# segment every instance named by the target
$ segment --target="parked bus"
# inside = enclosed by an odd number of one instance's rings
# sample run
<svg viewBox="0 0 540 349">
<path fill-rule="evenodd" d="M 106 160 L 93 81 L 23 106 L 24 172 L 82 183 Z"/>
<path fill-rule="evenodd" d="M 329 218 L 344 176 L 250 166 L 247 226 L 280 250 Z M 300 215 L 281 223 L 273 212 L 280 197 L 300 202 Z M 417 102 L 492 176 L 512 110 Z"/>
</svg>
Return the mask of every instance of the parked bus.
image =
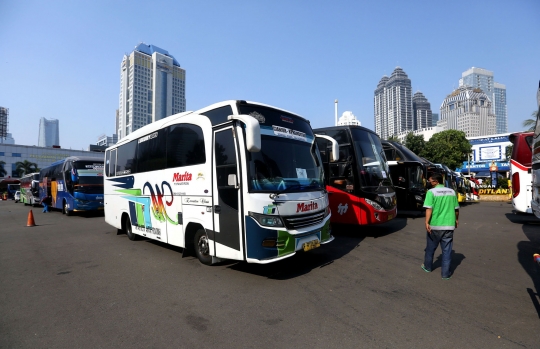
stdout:
<svg viewBox="0 0 540 349">
<path fill-rule="evenodd" d="M 10 199 L 14 199 L 14 195 L 16 191 L 20 191 L 20 183 L 16 183 L 18 184 L 7 184 L 7 189 L 6 187 L 7 194 L 7 198 Z"/>
<path fill-rule="evenodd" d="M 531 208 L 532 192 L 532 145 L 534 134 L 534 132 L 518 132 L 510 135 L 509 138 L 513 145 L 510 163 L 510 172 L 512 184 L 512 204 L 514 209 L 519 212 L 526 213 L 533 213 Z"/>
<path fill-rule="evenodd" d="M 332 241 L 328 195 L 324 187 L 324 175 L 321 159 L 309 121 L 293 113 L 260 103 L 233 100 L 217 103 L 197 111 L 178 114 L 157 121 L 131 133 L 105 151 L 105 221 L 126 234 L 131 241 L 142 236 L 193 251 L 201 263 L 209 265 L 226 259 L 265 264 L 291 257 L 298 251 L 307 251 Z M 338 145 L 334 140 L 334 148 L 337 153 Z"/>
<path fill-rule="evenodd" d="M 90 211 L 103 210 L 103 168 L 104 164 L 102 160 L 96 158 L 79 156 L 72 156 L 56 162 L 41 170 L 39 178 L 40 184 L 39 196 L 41 200 L 49 194 L 52 198 L 52 203 L 50 207 L 62 210 L 62 213 L 68 216 L 77 211 Z"/>
<path fill-rule="evenodd" d="M 396 193 L 398 210 L 411 211 L 422 211 L 426 193 L 431 186 L 428 180 L 432 174 L 441 172 L 433 163 L 419 156 L 403 145 L 397 142 L 391 141 L 382 141 L 383 148 L 390 167 L 390 174 Z"/>
<path fill-rule="evenodd" d="M 532 196 L 531 205 L 532 211 L 536 217 L 540 218 L 540 80 L 537 92 L 537 99 L 538 107 L 536 124 L 532 144 Z"/>
<path fill-rule="evenodd" d="M 324 165 L 326 183 L 329 194 L 333 223 L 352 224 L 359 225 L 383 223 L 395 218 L 397 212 L 396 205 L 396 195 L 390 178 L 388 164 L 383 151 L 380 139 L 376 133 L 366 128 L 358 126 L 337 126 L 315 129 L 314 132 L 319 135 L 329 136 L 337 141 L 339 145 L 338 162 L 331 162 L 332 151 L 330 142 L 325 139 L 318 139 L 317 143 L 321 152 Z"/>
<path fill-rule="evenodd" d="M 20 184 L 21 189 L 20 190 L 20 201 L 25 205 L 35 205 L 39 204 L 40 200 L 39 193 L 39 172 L 27 174 L 20 179 L 21 183 Z"/>
</svg>

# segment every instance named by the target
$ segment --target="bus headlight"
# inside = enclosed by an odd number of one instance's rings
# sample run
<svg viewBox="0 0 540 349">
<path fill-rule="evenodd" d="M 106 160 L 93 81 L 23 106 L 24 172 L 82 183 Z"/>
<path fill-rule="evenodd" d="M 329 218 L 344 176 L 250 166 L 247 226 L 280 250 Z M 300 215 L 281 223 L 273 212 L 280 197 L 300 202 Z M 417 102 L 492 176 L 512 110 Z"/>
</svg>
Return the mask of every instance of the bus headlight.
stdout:
<svg viewBox="0 0 540 349">
<path fill-rule="evenodd" d="M 280 217 L 279 216 L 267 215 L 259 214 L 251 212 L 249 212 L 249 216 L 250 216 L 256 220 L 259 224 L 263 226 L 274 227 L 282 227 L 284 226 L 282 221 Z"/>
<path fill-rule="evenodd" d="M 384 210 L 382 206 L 378 203 L 372 200 L 365 198 L 366 203 L 367 203 L 377 210 L 381 211 Z"/>
</svg>

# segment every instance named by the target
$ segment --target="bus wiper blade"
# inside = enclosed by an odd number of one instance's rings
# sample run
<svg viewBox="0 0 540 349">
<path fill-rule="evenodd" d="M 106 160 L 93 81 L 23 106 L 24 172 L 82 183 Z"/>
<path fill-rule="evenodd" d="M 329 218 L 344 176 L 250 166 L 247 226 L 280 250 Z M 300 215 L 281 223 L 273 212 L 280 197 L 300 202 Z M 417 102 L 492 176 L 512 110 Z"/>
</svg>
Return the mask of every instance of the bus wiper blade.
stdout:
<svg viewBox="0 0 540 349">
<path fill-rule="evenodd" d="M 288 192 L 290 192 L 297 189 L 301 190 L 312 189 L 323 189 L 317 184 L 313 184 L 305 185 L 299 184 L 295 184 L 290 186 L 289 187 L 271 194 L 270 193 L 270 198 L 273 199 L 277 198 L 279 195 Z"/>
</svg>

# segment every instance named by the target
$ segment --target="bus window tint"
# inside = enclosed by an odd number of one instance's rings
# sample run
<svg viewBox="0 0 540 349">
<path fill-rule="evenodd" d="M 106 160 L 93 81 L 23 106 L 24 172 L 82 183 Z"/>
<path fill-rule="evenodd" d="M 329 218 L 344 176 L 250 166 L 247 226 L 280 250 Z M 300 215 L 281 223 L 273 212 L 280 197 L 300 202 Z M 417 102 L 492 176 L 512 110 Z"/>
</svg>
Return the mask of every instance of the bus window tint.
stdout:
<svg viewBox="0 0 540 349">
<path fill-rule="evenodd" d="M 180 125 L 174 125 L 169 127 L 169 132 L 166 143 L 167 153 L 167 168 L 171 168 L 191 165 L 202 164 L 206 162 L 204 140 L 202 129 L 198 126 L 187 124 L 182 124 Z"/>
<path fill-rule="evenodd" d="M 115 176 L 116 162 L 116 157 L 117 151 L 118 150 L 114 149 L 112 150 L 111 150 L 109 171 L 108 176 L 112 176 L 111 177 Z"/>
<path fill-rule="evenodd" d="M 374 138 L 370 133 L 360 132 L 356 132 L 352 130 L 353 134 L 354 144 L 357 154 L 360 171 L 360 178 L 363 187 L 378 187 L 380 183 L 387 180 L 388 172 L 385 166 L 385 162 L 384 155 L 380 141 Z"/>
<path fill-rule="evenodd" d="M 158 170 L 166 168 L 166 135 L 165 130 L 159 130 L 149 135 L 139 138 L 138 142 L 137 157 L 137 172 L 142 172 Z"/>
<path fill-rule="evenodd" d="M 137 142 L 138 141 L 134 140 L 117 148 L 117 154 L 116 175 L 124 175 L 134 173 L 136 172 L 136 154 Z"/>
<path fill-rule="evenodd" d="M 105 175 L 110 176 L 109 171 L 110 159 L 111 151 L 106 151 L 105 157 L 104 172 Z"/>
</svg>

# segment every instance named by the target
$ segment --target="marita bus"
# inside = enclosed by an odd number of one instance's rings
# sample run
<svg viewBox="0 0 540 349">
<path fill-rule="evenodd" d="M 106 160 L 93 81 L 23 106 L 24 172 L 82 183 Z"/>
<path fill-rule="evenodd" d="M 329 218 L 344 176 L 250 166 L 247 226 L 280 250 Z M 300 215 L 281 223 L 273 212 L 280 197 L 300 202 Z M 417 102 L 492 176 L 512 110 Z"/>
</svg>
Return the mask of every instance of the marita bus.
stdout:
<svg viewBox="0 0 540 349">
<path fill-rule="evenodd" d="M 512 204 L 514 209 L 519 212 L 526 213 L 532 213 L 531 203 L 532 197 L 532 176 L 531 169 L 533 132 L 512 133 L 509 137 L 510 142 L 512 142 L 513 146 L 510 162 L 510 168 L 512 188 Z"/>
<path fill-rule="evenodd" d="M 366 128 L 358 126 L 337 126 L 333 127 L 314 129 L 315 134 L 329 136 L 337 141 L 340 147 L 338 161 L 334 163 L 329 162 L 329 155 L 333 155 L 330 143 L 324 139 L 316 140 L 321 151 L 325 170 L 325 178 L 330 198 L 330 203 L 333 223 L 354 224 L 362 225 L 384 223 L 394 218 L 397 212 L 396 205 L 396 195 L 390 178 L 389 169 L 382 147 L 380 139 L 376 133 Z"/>
<path fill-rule="evenodd" d="M 40 188 L 39 192 L 41 200 L 49 194 L 52 198 L 51 208 L 61 209 L 63 213 L 69 216 L 74 211 L 88 211 L 103 210 L 103 160 L 91 157 L 73 156 L 56 162 L 40 171 Z"/>
<path fill-rule="evenodd" d="M 105 219 L 107 223 L 126 233 L 132 241 L 139 235 L 184 248 L 188 251 L 193 248 L 196 256 L 204 264 L 213 264 L 223 259 L 242 260 L 252 263 L 269 263 L 293 256 L 299 250 L 307 251 L 333 240 L 330 228 L 330 211 L 320 156 L 310 124 L 306 119 L 292 113 L 263 104 L 243 101 L 224 101 L 194 112 L 185 112 L 162 119 L 133 132 L 105 151 Z M 338 145 L 334 140 L 334 148 L 337 153 Z"/>
<path fill-rule="evenodd" d="M 24 205 L 35 205 L 39 204 L 40 200 L 39 193 L 39 172 L 34 172 L 36 173 L 31 173 L 24 176 L 20 179 L 20 201 L 24 203 Z"/>
</svg>

